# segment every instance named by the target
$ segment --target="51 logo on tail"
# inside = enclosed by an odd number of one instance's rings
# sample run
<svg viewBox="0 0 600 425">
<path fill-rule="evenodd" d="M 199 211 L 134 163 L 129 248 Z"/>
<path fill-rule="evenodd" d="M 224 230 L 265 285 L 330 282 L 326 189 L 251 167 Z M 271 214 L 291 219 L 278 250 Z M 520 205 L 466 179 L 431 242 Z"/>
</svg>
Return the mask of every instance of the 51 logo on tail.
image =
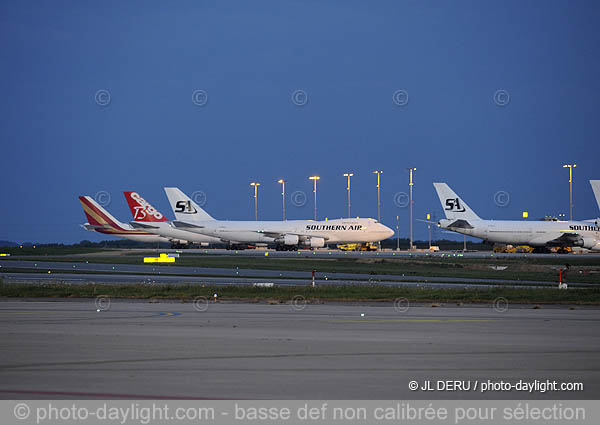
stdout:
<svg viewBox="0 0 600 425">
<path fill-rule="evenodd" d="M 459 198 L 455 198 L 453 199 L 446 199 L 445 204 L 446 205 L 445 210 L 459 212 L 465 212 L 465 208 L 460 204 L 460 200 Z"/>
</svg>

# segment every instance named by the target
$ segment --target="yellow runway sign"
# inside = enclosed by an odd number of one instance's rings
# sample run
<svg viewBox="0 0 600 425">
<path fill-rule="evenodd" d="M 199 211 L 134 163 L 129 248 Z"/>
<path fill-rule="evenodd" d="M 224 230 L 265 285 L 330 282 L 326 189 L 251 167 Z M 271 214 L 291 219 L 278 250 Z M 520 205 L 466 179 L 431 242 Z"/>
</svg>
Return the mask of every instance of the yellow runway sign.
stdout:
<svg viewBox="0 0 600 425">
<path fill-rule="evenodd" d="M 157 257 L 144 257 L 144 263 L 174 263 L 175 261 L 175 257 L 172 257 L 167 254 L 163 253 L 162 253 Z"/>
</svg>

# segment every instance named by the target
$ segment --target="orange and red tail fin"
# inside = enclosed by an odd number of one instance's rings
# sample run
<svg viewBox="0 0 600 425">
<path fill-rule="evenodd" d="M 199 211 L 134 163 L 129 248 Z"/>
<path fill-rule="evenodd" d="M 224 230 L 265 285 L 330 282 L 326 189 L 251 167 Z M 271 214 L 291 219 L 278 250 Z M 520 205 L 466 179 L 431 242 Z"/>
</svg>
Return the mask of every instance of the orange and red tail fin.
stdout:
<svg viewBox="0 0 600 425">
<path fill-rule="evenodd" d="M 90 196 L 79 196 L 79 199 L 89 224 L 94 227 L 116 230 L 124 230 L 124 225 L 120 222 L 101 206 Z"/>
<path fill-rule="evenodd" d="M 130 208 L 134 220 L 142 222 L 162 222 L 167 221 L 167 218 L 163 215 L 136 192 L 123 192 Z"/>
</svg>

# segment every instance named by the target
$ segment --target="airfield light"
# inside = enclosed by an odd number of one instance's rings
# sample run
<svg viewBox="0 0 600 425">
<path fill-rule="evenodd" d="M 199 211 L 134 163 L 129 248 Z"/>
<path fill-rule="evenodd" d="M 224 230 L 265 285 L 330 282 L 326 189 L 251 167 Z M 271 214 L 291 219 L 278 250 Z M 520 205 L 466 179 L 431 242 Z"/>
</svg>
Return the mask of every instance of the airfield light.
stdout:
<svg viewBox="0 0 600 425">
<path fill-rule="evenodd" d="M 254 195 L 255 213 L 255 219 L 257 222 L 258 218 L 258 214 L 257 199 L 258 195 L 257 194 L 258 186 L 260 186 L 260 183 L 256 182 L 251 182 L 250 185 L 254 187 Z"/>
<path fill-rule="evenodd" d="M 282 212 L 283 221 L 285 221 L 286 220 L 285 215 L 285 186 L 286 180 L 282 179 L 280 179 L 279 178 L 278 183 L 282 185 Z"/>
<path fill-rule="evenodd" d="M 350 182 L 350 178 L 355 175 L 352 173 L 344 173 L 343 176 L 346 177 L 347 177 L 347 191 L 348 201 L 347 205 L 348 213 L 348 218 L 350 218 L 351 217 L 350 212 L 351 208 L 351 204 L 350 187 L 351 187 Z"/>
<path fill-rule="evenodd" d="M 414 186 L 413 179 L 413 173 L 416 169 L 415 167 L 406 168 L 408 172 L 409 171 L 410 178 L 409 182 L 410 192 L 410 250 L 414 249 L 413 248 L 413 184 Z"/>
<path fill-rule="evenodd" d="M 314 189 L 313 191 L 314 193 L 314 219 L 316 222 L 317 218 L 317 181 L 321 179 L 320 178 L 319 176 L 310 176 L 309 179 L 314 181 Z"/>
<path fill-rule="evenodd" d="M 570 195 L 570 219 L 572 222 L 573 218 L 573 198 L 572 193 L 573 174 L 573 170 L 576 166 L 576 164 L 565 164 L 564 163 L 563 168 L 569 168 L 569 175 Z"/>
<path fill-rule="evenodd" d="M 524 219 L 528 218 L 528 213 L 527 211 L 523 211 L 522 215 Z"/>
</svg>

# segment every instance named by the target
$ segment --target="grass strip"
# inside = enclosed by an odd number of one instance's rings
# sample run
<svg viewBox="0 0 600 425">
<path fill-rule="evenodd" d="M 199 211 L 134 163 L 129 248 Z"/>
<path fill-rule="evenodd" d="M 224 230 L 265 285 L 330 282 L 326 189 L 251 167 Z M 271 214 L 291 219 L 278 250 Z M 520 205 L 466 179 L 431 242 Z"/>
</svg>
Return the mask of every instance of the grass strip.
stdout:
<svg viewBox="0 0 600 425">
<path fill-rule="evenodd" d="M 220 300 L 239 300 L 253 302 L 273 301 L 282 302 L 289 302 L 296 296 L 302 296 L 312 303 L 332 301 L 343 302 L 392 301 L 402 298 L 417 302 L 446 302 L 487 303 L 492 302 L 502 296 L 510 303 L 587 304 L 600 305 L 600 288 L 560 290 L 551 288 L 537 289 L 492 287 L 488 288 L 430 288 L 394 287 L 379 285 L 352 285 L 342 286 L 320 285 L 314 289 L 308 285 L 265 288 L 233 285 L 229 286 L 195 285 L 179 284 L 175 285 L 129 284 L 110 285 L 78 284 L 74 285 L 50 283 L 34 284 L 0 284 L 0 296 L 5 297 L 34 298 L 92 298 L 103 294 L 112 298 L 147 299 L 171 299 L 192 300 L 197 297 L 211 298 L 217 292 Z"/>
</svg>

